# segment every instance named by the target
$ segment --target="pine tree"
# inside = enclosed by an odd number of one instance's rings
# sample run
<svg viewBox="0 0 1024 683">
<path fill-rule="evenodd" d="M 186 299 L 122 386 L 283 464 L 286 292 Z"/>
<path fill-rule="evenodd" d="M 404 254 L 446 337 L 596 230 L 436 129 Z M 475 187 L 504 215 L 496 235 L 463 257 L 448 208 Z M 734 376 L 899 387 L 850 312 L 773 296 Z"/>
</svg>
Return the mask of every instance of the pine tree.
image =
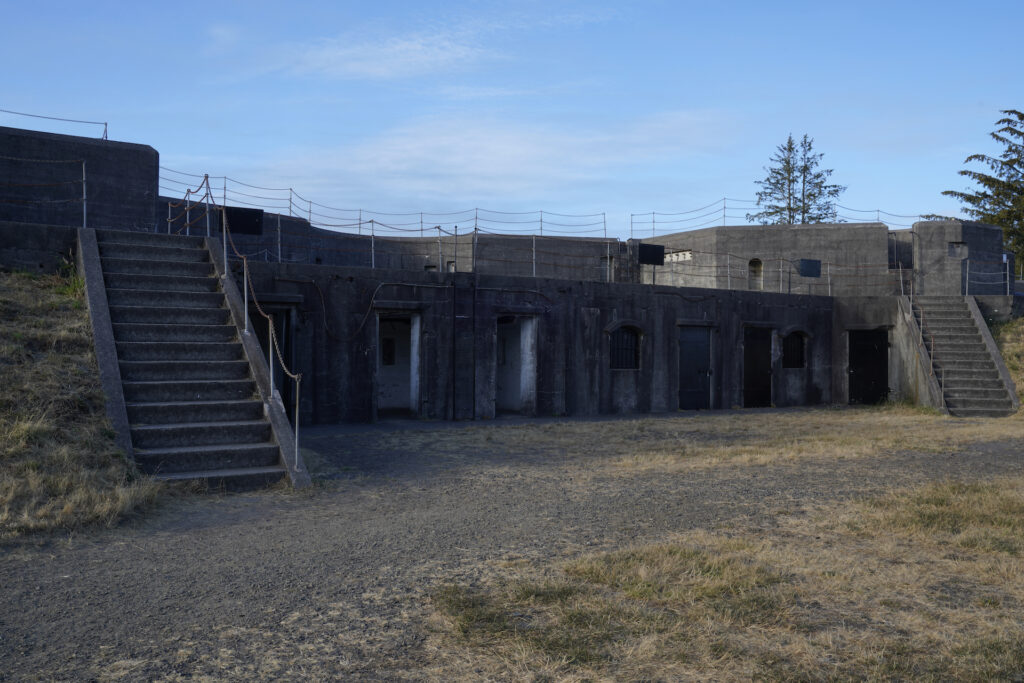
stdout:
<svg viewBox="0 0 1024 683">
<path fill-rule="evenodd" d="M 769 173 L 764 180 L 755 182 L 762 188 L 757 194 L 757 205 L 764 208 L 760 212 L 747 215 L 747 220 L 767 224 L 806 224 L 837 221 L 835 200 L 847 187 L 827 183 L 834 170 L 818 168 L 823 153 L 813 154 L 813 139 L 805 135 L 798 144 L 790 133 L 786 142 L 778 146 L 775 154 L 769 159 L 772 165 L 765 169 Z"/>
<path fill-rule="evenodd" d="M 997 129 L 989 135 L 1005 148 L 998 158 L 983 154 L 974 154 L 967 157 L 963 163 L 980 162 L 988 167 L 992 174 L 965 169 L 958 173 L 972 180 L 980 187 L 972 191 L 943 191 L 944 195 L 955 197 L 966 205 L 963 210 L 968 216 L 1003 228 L 1005 248 L 1020 257 L 1024 256 L 1024 113 L 1013 109 L 999 112 L 1007 116 L 996 122 Z"/>
</svg>

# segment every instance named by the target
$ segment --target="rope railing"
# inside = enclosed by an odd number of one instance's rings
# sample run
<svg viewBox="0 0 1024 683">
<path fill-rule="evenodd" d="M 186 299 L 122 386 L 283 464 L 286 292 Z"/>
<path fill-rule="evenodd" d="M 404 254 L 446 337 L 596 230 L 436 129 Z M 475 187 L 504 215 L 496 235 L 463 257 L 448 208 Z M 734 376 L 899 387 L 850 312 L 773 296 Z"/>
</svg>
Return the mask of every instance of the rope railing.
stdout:
<svg viewBox="0 0 1024 683">
<path fill-rule="evenodd" d="M 293 372 L 288 368 L 282 353 L 274 325 L 273 316 L 263 310 L 258 300 L 248 266 L 248 256 L 239 251 L 231 234 L 226 208 L 222 206 L 221 210 L 224 260 L 224 275 L 228 275 L 227 262 L 227 244 L 230 243 L 232 250 L 243 264 L 244 320 L 244 334 L 250 334 L 249 305 L 250 293 L 253 304 L 260 315 L 267 320 L 268 332 L 267 352 L 268 356 L 269 394 L 268 400 L 273 400 L 275 392 L 274 361 L 275 356 L 283 373 L 295 382 L 294 407 L 294 429 L 295 469 L 299 470 L 299 447 L 301 382 L 302 374 Z"/>
</svg>

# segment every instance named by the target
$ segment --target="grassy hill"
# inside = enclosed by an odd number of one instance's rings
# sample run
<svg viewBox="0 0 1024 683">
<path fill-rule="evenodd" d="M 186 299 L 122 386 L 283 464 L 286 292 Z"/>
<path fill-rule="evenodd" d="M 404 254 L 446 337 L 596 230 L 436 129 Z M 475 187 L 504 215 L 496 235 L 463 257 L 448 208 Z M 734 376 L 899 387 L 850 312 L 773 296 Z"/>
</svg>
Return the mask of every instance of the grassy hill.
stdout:
<svg viewBox="0 0 1024 683">
<path fill-rule="evenodd" d="M 81 280 L 69 273 L 50 275 L 0 272 L 0 477 L 0 540 L 35 531 L 78 528 L 85 525 L 112 524 L 153 501 L 158 485 L 140 477 L 115 446 L 105 410 Z"/>
</svg>

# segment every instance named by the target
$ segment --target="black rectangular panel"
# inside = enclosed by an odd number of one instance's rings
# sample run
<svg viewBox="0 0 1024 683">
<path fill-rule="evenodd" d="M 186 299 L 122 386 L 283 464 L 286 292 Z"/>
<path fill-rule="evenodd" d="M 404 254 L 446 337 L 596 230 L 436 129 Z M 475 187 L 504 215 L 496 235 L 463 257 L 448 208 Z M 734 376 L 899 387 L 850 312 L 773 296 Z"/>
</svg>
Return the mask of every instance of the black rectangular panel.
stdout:
<svg viewBox="0 0 1024 683">
<path fill-rule="evenodd" d="M 235 207 L 225 207 L 227 218 L 229 231 L 236 234 L 257 235 L 262 235 L 263 216 L 264 212 L 262 209 Z"/>
<path fill-rule="evenodd" d="M 817 278 L 821 277 L 821 261 L 814 259 L 799 259 L 798 264 L 798 272 L 801 277 L 810 277 Z"/>
<path fill-rule="evenodd" d="M 663 245 L 647 244 L 642 243 L 638 245 L 638 255 L 640 264 L 657 265 L 664 265 L 664 260 L 665 248 Z"/>
</svg>

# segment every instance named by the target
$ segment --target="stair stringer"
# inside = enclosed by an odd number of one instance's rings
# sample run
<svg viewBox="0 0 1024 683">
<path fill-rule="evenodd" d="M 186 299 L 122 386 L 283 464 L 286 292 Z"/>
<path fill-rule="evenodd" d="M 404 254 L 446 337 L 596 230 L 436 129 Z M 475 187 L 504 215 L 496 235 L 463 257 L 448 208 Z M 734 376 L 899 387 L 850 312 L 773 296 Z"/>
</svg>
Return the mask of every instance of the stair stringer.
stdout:
<svg viewBox="0 0 1024 683">
<path fill-rule="evenodd" d="M 975 323 L 1008 393 L 1014 412 L 1020 408 L 1020 403 L 1015 384 L 1005 364 L 997 345 L 981 312 L 974 296 L 965 296 L 968 308 Z"/>
<path fill-rule="evenodd" d="M 115 434 L 115 444 L 125 455 L 127 459 L 134 462 L 134 455 L 116 344 L 114 338 L 106 288 L 95 229 L 80 227 L 77 231 L 77 244 L 76 265 L 79 274 L 83 279 L 93 338 L 94 350 L 106 403 L 106 412 Z"/>
<path fill-rule="evenodd" d="M 913 307 L 909 297 L 904 295 L 898 297 L 899 309 L 903 317 L 903 321 L 909 331 L 915 351 L 918 372 L 925 378 L 928 396 L 926 405 L 939 409 L 944 414 L 949 414 L 941 387 L 935 374 L 932 358 L 927 348 L 922 342 L 922 331 L 913 313 Z"/>
<path fill-rule="evenodd" d="M 232 320 L 235 326 L 264 407 L 264 413 L 270 423 L 272 432 L 280 450 L 280 464 L 285 467 L 294 488 L 303 488 L 311 484 L 311 479 L 301 455 L 295 448 L 295 433 L 287 418 L 284 406 L 279 395 L 270 395 L 269 370 L 264 353 L 253 333 L 245 331 L 245 304 L 233 277 L 224 272 L 224 258 L 221 245 L 216 238 L 207 237 L 204 241 L 219 279 Z"/>
</svg>

